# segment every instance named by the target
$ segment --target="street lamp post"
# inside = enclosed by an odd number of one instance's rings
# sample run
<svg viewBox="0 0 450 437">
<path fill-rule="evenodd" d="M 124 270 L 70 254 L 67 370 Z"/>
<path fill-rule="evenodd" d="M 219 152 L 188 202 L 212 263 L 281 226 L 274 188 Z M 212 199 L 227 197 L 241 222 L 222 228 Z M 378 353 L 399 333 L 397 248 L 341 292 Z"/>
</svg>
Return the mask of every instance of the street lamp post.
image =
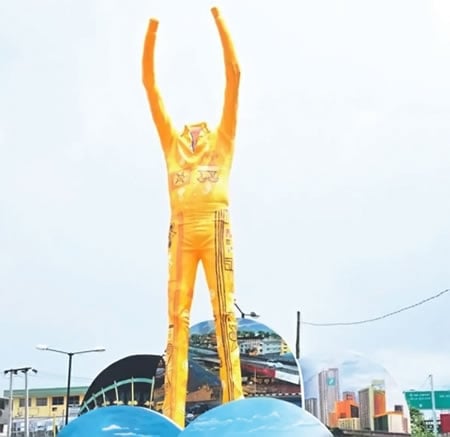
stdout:
<svg viewBox="0 0 450 437">
<path fill-rule="evenodd" d="M 65 421 L 65 425 L 69 424 L 68 423 L 69 411 L 70 402 L 71 374 L 72 364 L 72 360 L 74 353 L 70 352 L 67 353 L 68 357 L 68 376 L 67 383 L 66 402 Z"/>
<path fill-rule="evenodd" d="M 433 435 L 436 436 L 438 435 L 437 424 L 436 409 L 435 400 L 435 396 L 433 379 L 433 375 L 431 373 L 429 376 L 430 382 L 431 394 L 432 408 L 433 428 Z"/>
<path fill-rule="evenodd" d="M 84 354 L 88 353 L 97 352 L 104 352 L 106 348 L 99 347 L 94 349 L 84 350 L 72 352 L 65 351 L 52 348 L 46 345 L 38 345 L 35 347 L 39 350 L 48 351 L 64 354 L 68 356 L 68 370 L 67 387 L 66 400 L 65 421 L 65 425 L 69 424 L 68 423 L 69 411 L 69 404 L 71 380 L 72 363 L 72 359 L 74 355 Z"/>
<path fill-rule="evenodd" d="M 259 318 L 259 315 L 256 313 L 252 311 L 253 312 L 247 313 L 243 312 L 242 310 L 235 301 L 234 304 L 234 305 L 239 312 L 240 312 L 241 318 L 246 318 L 244 317 L 248 316 L 252 318 Z"/>
</svg>

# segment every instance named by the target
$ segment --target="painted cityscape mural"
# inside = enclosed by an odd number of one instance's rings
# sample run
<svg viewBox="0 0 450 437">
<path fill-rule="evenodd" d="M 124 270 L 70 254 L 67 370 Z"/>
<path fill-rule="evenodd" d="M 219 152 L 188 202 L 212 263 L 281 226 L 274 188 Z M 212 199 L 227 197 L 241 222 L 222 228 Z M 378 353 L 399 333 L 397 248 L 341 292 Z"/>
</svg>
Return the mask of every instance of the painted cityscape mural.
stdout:
<svg viewBox="0 0 450 437">
<path fill-rule="evenodd" d="M 318 418 L 330 428 L 337 428 L 351 430 L 365 430 L 401 433 L 410 433 L 409 411 L 404 395 L 393 379 L 383 367 L 371 361 L 362 355 L 354 352 L 334 354 L 331 358 L 325 355 L 319 356 L 302 357 L 300 363 L 304 379 L 304 408 Z"/>
<path fill-rule="evenodd" d="M 302 407 L 301 373 L 295 357 L 284 339 L 267 326 L 251 319 L 241 318 L 238 322 L 238 341 L 240 349 L 242 378 L 245 397 L 258 396 L 270 396 L 288 401 Z M 200 414 L 220 404 L 221 400 L 221 385 L 219 377 L 219 361 L 217 350 L 214 323 L 211 319 L 192 326 L 190 332 L 188 393 L 187 398 L 186 413 L 187 421 L 192 420 Z M 156 409 L 161 409 L 164 395 L 162 385 L 157 381 L 154 396 Z M 164 370 L 162 366 L 157 373 L 157 379 L 162 381 L 164 376 Z"/>
</svg>

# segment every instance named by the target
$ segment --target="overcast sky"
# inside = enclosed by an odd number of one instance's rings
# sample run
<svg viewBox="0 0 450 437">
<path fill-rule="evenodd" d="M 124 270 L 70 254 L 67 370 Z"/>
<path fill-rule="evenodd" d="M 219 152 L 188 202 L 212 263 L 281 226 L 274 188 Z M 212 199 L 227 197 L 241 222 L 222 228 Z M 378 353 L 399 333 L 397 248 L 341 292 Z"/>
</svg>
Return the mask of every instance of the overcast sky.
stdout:
<svg viewBox="0 0 450 437">
<path fill-rule="evenodd" d="M 70 351 L 103 345 L 108 352 L 75 357 L 72 384 L 88 386 L 97 373 L 116 360 L 135 353 L 163 353 L 166 339 L 166 294 L 169 209 L 164 161 L 141 81 L 141 54 L 149 17 L 161 19 L 157 45 L 157 75 L 168 108 L 176 125 L 203 120 L 217 124 L 222 106 L 224 75 L 220 42 L 209 9 L 214 3 L 220 7 L 234 38 L 242 70 L 238 133 L 230 189 L 235 255 L 236 297 L 241 308 L 261 314 L 260 320 L 278 332 L 295 347 L 296 310 L 306 322 L 350 322 L 375 317 L 424 299 L 450 287 L 450 4 L 444 0 L 372 0 L 194 1 L 40 0 L 1 1 L 0 12 L 0 277 L 1 369 L 31 365 L 40 371 L 30 382 L 30 387 L 66 385 L 66 357 L 36 350 L 38 342 Z M 450 388 L 449 321 L 450 296 L 449 292 L 438 299 L 382 321 L 352 326 L 302 327 L 301 352 L 305 355 L 336 349 L 357 351 L 385 367 L 404 389 L 421 388 L 431 372 L 437 388 Z M 192 312 L 192 324 L 212 318 L 208 294 L 200 268 Z M 0 377 L 0 389 L 8 388 L 8 377 Z M 15 388 L 23 388 L 23 380 L 15 380 Z"/>
</svg>

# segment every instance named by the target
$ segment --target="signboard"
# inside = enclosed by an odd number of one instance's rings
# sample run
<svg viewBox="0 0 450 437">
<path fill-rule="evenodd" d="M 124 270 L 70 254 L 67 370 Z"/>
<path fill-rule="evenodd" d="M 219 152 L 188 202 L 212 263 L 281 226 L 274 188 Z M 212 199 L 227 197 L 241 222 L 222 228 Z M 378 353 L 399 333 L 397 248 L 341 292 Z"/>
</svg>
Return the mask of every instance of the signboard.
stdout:
<svg viewBox="0 0 450 437">
<path fill-rule="evenodd" d="M 432 410 L 432 402 L 431 391 L 408 391 L 404 392 L 409 408 L 415 408 L 421 410 Z M 435 408 L 438 410 L 450 410 L 450 390 L 446 391 L 434 391 L 435 399 Z"/>
<path fill-rule="evenodd" d="M 333 377 L 327 377 L 327 385 L 330 386 L 334 386 L 335 384 L 335 378 Z"/>
</svg>

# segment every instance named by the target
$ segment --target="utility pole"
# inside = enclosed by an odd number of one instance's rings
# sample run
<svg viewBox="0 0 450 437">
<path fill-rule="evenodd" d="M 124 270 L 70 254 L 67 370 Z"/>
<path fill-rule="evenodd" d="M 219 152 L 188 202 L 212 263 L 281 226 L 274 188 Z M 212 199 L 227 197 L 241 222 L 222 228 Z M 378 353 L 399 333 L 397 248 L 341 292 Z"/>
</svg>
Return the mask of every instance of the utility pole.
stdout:
<svg viewBox="0 0 450 437">
<path fill-rule="evenodd" d="M 431 373 L 429 376 L 430 381 L 431 395 L 432 408 L 433 424 L 433 434 L 434 436 L 438 436 L 437 423 L 436 411 L 435 398 L 434 385 L 433 380 L 433 376 Z"/>
<path fill-rule="evenodd" d="M 16 374 L 15 369 L 9 369 L 4 371 L 4 375 L 9 374 L 10 379 L 9 386 L 9 413 L 8 420 L 7 437 L 11 437 L 12 435 L 12 429 L 13 407 L 13 395 L 12 391 L 13 387 L 13 375 Z"/>
<path fill-rule="evenodd" d="M 21 368 L 14 368 L 3 371 L 5 375 L 8 374 L 10 375 L 9 403 L 9 411 L 8 432 L 7 436 L 10 437 L 12 436 L 13 409 L 13 376 L 18 374 L 19 372 L 24 373 L 25 377 L 25 437 L 29 437 L 29 433 L 28 405 L 29 401 L 28 390 L 28 384 L 27 375 L 30 370 L 37 374 L 37 370 L 31 367 L 25 367 Z"/>
<path fill-rule="evenodd" d="M 28 411 L 29 405 L 28 382 L 28 372 L 31 368 L 27 368 L 27 369 L 23 371 L 25 378 L 25 437 L 29 437 L 29 409 Z"/>
<path fill-rule="evenodd" d="M 23 373 L 24 373 L 25 379 L 25 437 L 29 437 L 29 401 L 28 382 L 28 372 L 31 371 L 37 374 L 37 370 L 31 367 L 27 367 L 19 370 Z"/>
</svg>

